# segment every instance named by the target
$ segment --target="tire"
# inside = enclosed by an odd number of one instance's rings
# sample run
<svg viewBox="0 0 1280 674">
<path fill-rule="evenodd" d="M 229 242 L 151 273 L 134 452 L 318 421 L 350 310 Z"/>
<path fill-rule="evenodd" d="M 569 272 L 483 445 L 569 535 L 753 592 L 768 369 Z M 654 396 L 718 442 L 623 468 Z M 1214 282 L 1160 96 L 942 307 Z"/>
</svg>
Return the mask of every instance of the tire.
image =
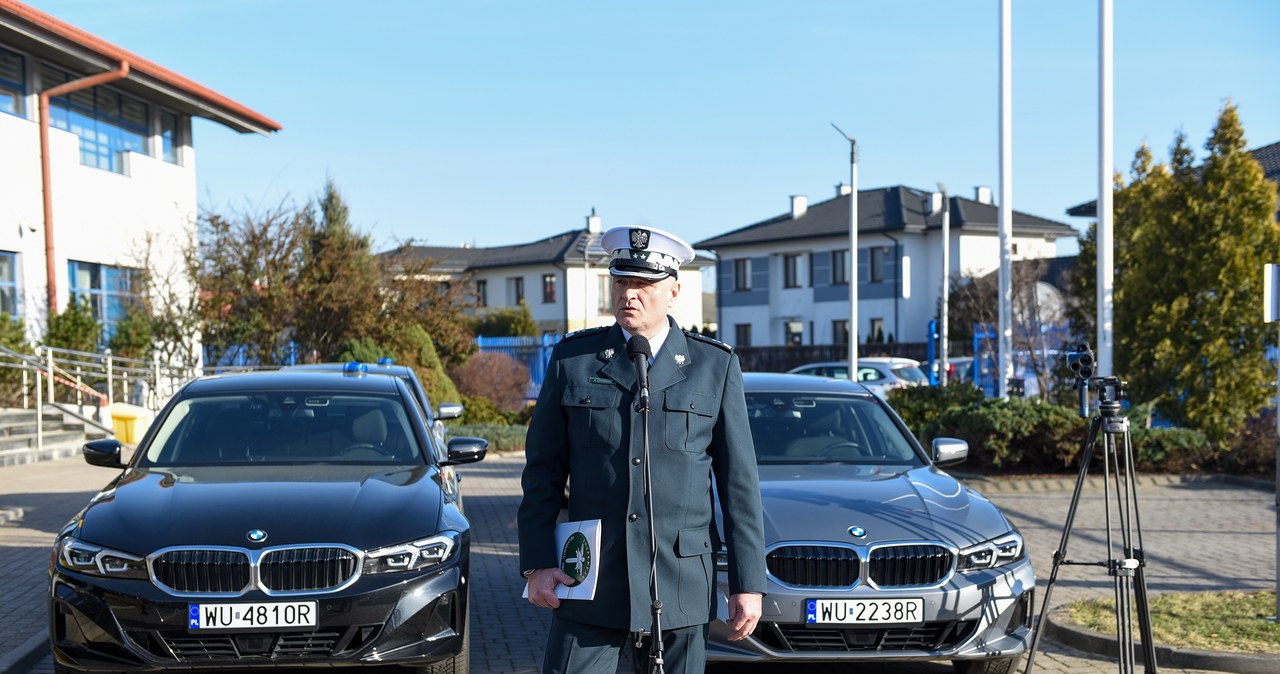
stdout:
<svg viewBox="0 0 1280 674">
<path fill-rule="evenodd" d="M 959 660 L 953 661 L 953 665 L 959 674 L 1012 674 L 1018 670 L 1022 660 L 1022 655 L 1010 657 L 982 660 Z"/>
<path fill-rule="evenodd" d="M 469 658 L 471 630 L 470 625 L 470 611 L 468 611 L 461 649 L 457 655 L 447 659 L 417 669 L 417 674 L 469 674 Z"/>
</svg>

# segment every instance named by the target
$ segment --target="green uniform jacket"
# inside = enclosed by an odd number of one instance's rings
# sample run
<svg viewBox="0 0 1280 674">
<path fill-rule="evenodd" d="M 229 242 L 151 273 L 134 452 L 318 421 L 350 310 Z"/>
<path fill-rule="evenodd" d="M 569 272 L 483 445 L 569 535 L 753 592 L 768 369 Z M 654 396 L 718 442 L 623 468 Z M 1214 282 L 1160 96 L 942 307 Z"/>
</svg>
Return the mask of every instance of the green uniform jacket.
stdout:
<svg viewBox="0 0 1280 674">
<path fill-rule="evenodd" d="M 567 482 L 571 477 L 568 520 L 602 520 L 598 583 L 594 600 L 562 600 L 556 615 L 578 622 L 634 631 L 653 627 L 649 585 L 650 531 L 643 483 L 643 437 L 635 367 L 627 357 L 622 329 L 616 325 L 568 334 L 554 349 L 527 435 L 523 495 L 518 516 L 521 570 L 558 566 L 561 552 L 555 548 L 554 528 Z M 651 469 L 663 630 L 706 623 L 715 618 L 715 568 L 713 556 L 718 539 L 713 520 L 712 474 L 715 478 L 723 516 L 724 543 L 729 555 L 729 580 L 731 593 L 766 591 L 761 498 L 739 362 L 730 346 L 693 333 L 684 333 L 668 319 L 673 327 L 649 368 Z"/>
</svg>

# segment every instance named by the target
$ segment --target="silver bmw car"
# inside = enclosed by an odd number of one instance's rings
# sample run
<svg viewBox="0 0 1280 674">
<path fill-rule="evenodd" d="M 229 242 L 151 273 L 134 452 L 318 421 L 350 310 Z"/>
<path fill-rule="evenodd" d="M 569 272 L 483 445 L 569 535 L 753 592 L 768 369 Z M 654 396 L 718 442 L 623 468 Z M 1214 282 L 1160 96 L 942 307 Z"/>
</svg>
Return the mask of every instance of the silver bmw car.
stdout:
<svg viewBox="0 0 1280 674">
<path fill-rule="evenodd" d="M 1016 670 L 1030 641 L 1030 621 L 1035 576 L 1020 533 L 993 503 L 938 468 L 963 461 L 969 452 L 966 441 L 938 437 L 926 452 L 892 409 L 862 386 L 847 381 L 788 374 L 746 373 L 743 381 L 761 482 L 769 585 L 759 626 L 749 638 L 730 643 L 726 624 L 728 587 L 725 559 L 718 559 L 720 619 L 712 623 L 709 658 L 712 662 L 950 660 L 963 673 L 1004 674 Z"/>
</svg>

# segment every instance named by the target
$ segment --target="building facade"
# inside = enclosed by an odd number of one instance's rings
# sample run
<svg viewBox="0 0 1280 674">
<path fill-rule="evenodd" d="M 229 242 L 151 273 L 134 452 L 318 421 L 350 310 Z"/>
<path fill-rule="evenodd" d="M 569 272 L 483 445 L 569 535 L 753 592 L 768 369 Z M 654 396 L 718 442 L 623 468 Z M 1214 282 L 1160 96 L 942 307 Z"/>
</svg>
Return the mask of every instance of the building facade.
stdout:
<svg viewBox="0 0 1280 674">
<path fill-rule="evenodd" d="M 431 260 L 431 270 L 450 282 L 470 284 L 477 312 L 517 307 L 524 301 L 543 335 L 558 334 L 615 323 L 609 290 L 608 253 L 601 248 L 601 218 L 593 212 L 587 219 L 587 227 L 568 231 L 525 244 L 482 248 L 473 246 L 463 247 L 417 246 L 408 251 L 414 258 Z M 715 264 L 708 254 L 701 253 L 692 262 L 681 267 L 679 277 L 681 293 L 670 313 L 685 330 L 704 328 L 702 270 Z"/>
<path fill-rule="evenodd" d="M 161 66 L 14 0 L 0 1 L 0 183 L 0 311 L 25 320 L 32 341 L 42 338 L 49 316 L 61 312 L 71 300 L 85 299 L 107 332 L 139 291 L 140 270 L 176 279 L 181 267 L 182 249 L 194 239 L 197 217 L 195 150 L 191 141 L 192 118 L 202 117 L 244 133 L 269 134 L 282 128 L 278 123 Z"/>
<path fill-rule="evenodd" d="M 850 283 L 856 272 L 859 324 L 855 330 L 859 341 L 925 342 L 930 339 L 929 322 L 938 315 L 943 268 L 942 195 L 902 186 L 858 191 L 858 244 L 855 258 L 850 255 L 850 188 L 840 185 L 834 198 L 810 205 L 806 196 L 793 196 L 787 213 L 694 244 L 717 253 L 716 293 L 720 339 L 736 346 L 774 346 L 792 344 L 848 344 Z M 981 276 L 999 267 L 998 212 L 988 188 L 978 188 L 973 199 L 951 196 L 948 241 L 951 275 Z M 1015 211 L 1013 218 L 1012 255 L 1014 259 L 1053 258 L 1057 238 L 1077 236 L 1069 225 Z"/>
</svg>

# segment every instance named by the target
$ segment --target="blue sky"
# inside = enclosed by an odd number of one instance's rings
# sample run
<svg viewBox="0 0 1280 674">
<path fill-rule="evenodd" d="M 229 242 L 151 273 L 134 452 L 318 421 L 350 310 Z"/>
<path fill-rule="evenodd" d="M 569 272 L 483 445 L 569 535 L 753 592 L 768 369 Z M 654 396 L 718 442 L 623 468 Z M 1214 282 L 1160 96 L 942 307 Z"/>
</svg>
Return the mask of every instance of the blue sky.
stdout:
<svg viewBox="0 0 1280 674">
<path fill-rule="evenodd" d="M 638 224 L 664 228 L 696 241 L 783 213 L 793 193 L 824 201 L 849 177 L 848 144 L 830 127 L 833 122 L 859 140 L 859 188 L 902 184 L 927 189 L 942 181 L 952 192 L 970 197 L 978 184 L 998 189 L 998 0 L 605 2 L 238 0 L 27 0 L 31 5 L 185 75 L 282 123 L 283 131 L 271 137 L 244 136 L 200 119 L 194 131 L 201 207 L 218 211 L 260 209 L 314 197 L 331 175 L 351 207 L 353 221 L 383 248 L 405 239 L 428 245 L 516 245 L 582 226 L 594 207 L 606 226 Z M 1280 140 L 1280 40 L 1280 3 L 1268 1 L 1117 0 L 1115 10 L 1115 168 L 1126 172 L 1136 148 L 1146 141 L 1162 159 L 1179 129 L 1199 155 L 1224 101 L 1237 103 L 1251 148 Z M 1013 2 L 1013 202 L 1016 209 L 1084 227 L 1065 208 L 1097 197 L 1097 1 L 1026 0 Z"/>
</svg>

